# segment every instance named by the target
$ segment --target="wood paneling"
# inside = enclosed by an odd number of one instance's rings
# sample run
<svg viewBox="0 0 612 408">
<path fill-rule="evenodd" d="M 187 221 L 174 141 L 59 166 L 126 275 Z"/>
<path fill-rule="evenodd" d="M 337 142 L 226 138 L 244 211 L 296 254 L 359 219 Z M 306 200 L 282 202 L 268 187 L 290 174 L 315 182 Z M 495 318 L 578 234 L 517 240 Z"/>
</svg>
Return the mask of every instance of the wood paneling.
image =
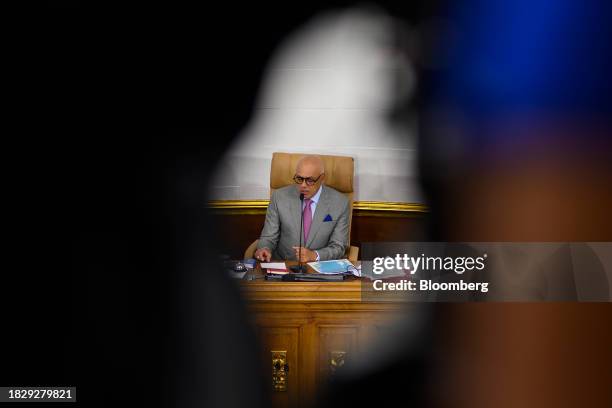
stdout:
<svg viewBox="0 0 612 408">
<path fill-rule="evenodd" d="M 218 213 L 213 215 L 213 220 L 215 227 L 213 230 L 220 234 L 216 242 L 220 246 L 218 249 L 220 253 L 229 255 L 233 259 L 242 259 L 244 252 L 247 248 L 254 240 L 259 238 L 265 219 L 265 214 L 236 214 Z"/>
<path fill-rule="evenodd" d="M 330 377 L 331 366 L 330 365 L 332 352 L 342 352 L 346 353 L 346 359 L 350 358 L 358 353 L 359 324 L 347 325 L 345 321 L 344 324 L 322 324 L 318 326 L 319 332 L 318 368 L 317 372 L 320 384 Z"/>
<path fill-rule="evenodd" d="M 288 369 L 287 378 L 287 390 L 282 392 L 270 392 L 274 406 L 298 406 L 300 398 L 300 369 L 299 356 L 300 323 L 283 321 L 271 323 L 264 321 L 259 326 L 259 336 L 262 342 L 266 347 L 262 349 L 262 356 L 264 363 L 264 367 L 268 367 L 269 388 L 272 389 L 272 362 L 271 351 L 286 351 Z"/>
<path fill-rule="evenodd" d="M 417 241 L 426 241 L 426 214 L 421 214 L 407 215 L 391 214 L 384 216 L 362 215 L 356 213 L 353 217 L 353 224 L 351 234 L 351 241 L 352 245 L 360 246 L 362 242 L 379 242 L 383 241 L 392 242 Z"/>
<path fill-rule="evenodd" d="M 272 282 L 261 280 L 254 281 L 241 281 L 241 289 L 249 308 L 252 319 L 260 334 L 263 358 L 270 370 L 268 376 L 272 388 L 270 351 L 275 350 L 286 350 L 290 368 L 287 392 L 273 392 L 273 407 L 308 407 L 313 404 L 319 391 L 328 383 L 330 372 L 330 361 L 331 353 L 336 351 L 345 352 L 347 361 L 367 349 L 369 341 L 377 331 L 377 327 L 386 325 L 401 312 L 400 304 L 377 302 L 366 302 L 361 300 L 361 282 L 357 280 L 341 282 Z"/>
</svg>

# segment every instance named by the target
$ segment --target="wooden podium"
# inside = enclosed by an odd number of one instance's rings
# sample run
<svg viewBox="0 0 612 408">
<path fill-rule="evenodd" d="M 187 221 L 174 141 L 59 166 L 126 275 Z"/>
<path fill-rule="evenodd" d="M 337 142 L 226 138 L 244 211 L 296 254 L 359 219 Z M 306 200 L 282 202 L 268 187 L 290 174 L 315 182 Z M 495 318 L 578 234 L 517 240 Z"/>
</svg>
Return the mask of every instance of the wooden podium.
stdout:
<svg viewBox="0 0 612 408">
<path fill-rule="evenodd" d="M 267 374 L 274 407 L 309 407 L 330 378 L 348 361 L 367 349 L 369 343 L 389 328 L 401 308 L 398 304 L 386 302 L 362 302 L 360 278 L 355 278 L 341 282 L 275 282 L 263 280 L 264 275 L 258 265 L 249 277 L 256 279 L 241 282 L 241 288 L 262 345 L 262 356 Z"/>
</svg>

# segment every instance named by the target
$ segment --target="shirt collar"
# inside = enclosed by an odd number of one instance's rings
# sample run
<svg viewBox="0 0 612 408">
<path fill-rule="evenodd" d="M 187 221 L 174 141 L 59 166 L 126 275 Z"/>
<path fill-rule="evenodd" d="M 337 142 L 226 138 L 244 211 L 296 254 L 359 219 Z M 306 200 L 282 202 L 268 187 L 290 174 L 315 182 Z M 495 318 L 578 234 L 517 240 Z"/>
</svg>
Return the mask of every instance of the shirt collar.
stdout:
<svg viewBox="0 0 612 408">
<path fill-rule="evenodd" d="M 312 197 L 311 198 L 311 202 L 314 202 L 315 205 L 318 205 L 318 202 L 323 189 L 323 185 L 322 183 L 319 189 L 316 194 Z"/>
</svg>

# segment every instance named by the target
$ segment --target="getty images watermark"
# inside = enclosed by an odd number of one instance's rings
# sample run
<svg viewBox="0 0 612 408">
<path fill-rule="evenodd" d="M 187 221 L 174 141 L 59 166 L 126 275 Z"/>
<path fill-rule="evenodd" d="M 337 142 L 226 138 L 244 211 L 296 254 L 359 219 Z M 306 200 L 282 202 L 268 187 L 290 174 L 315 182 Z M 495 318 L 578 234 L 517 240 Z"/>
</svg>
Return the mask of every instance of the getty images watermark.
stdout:
<svg viewBox="0 0 612 408">
<path fill-rule="evenodd" d="M 362 243 L 362 299 L 374 301 L 542 301 L 610 301 L 610 283 L 612 279 L 612 242 L 574 243 L 501 243 L 385 242 L 385 243 Z"/>
<path fill-rule="evenodd" d="M 415 275 L 419 270 L 428 271 L 451 271 L 460 275 L 466 272 L 475 270 L 480 271 L 484 270 L 487 253 L 479 257 L 454 257 L 426 256 L 422 254 L 416 258 L 405 253 L 398 254 L 394 257 L 378 257 L 373 259 L 373 275 L 380 275 L 392 271 L 404 271 L 404 275 Z M 462 278 L 457 282 L 437 282 L 430 279 L 419 279 L 418 283 L 412 280 L 402 279 L 397 282 L 386 282 L 382 279 L 375 279 L 372 284 L 373 288 L 378 291 L 382 290 L 435 291 L 479 291 L 484 293 L 488 292 L 488 282 L 465 282 Z"/>
</svg>

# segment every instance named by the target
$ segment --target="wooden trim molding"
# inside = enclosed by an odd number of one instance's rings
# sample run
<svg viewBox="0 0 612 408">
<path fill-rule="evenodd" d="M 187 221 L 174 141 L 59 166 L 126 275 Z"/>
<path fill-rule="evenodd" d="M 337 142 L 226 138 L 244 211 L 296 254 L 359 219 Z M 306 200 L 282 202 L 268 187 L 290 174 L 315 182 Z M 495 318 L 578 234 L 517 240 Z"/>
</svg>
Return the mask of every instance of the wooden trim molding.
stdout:
<svg viewBox="0 0 612 408">
<path fill-rule="evenodd" d="M 211 200 L 207 202 L 207 207 L 213 209 L 267 209 L 269 204 L 269 200 Z"/>
<path fill-rule="evenodd" d="M 365 214 L 363 215 L 404 214 L 425 213 L 429 210 L 426 205 L 418 203 L 388 202 L 378 201 L 356 201 L 353 203 L 354 215 Z M 235 214 L 264 214 L 269 204 L 269 200 L 212 200 L 207 202 L 207 208 L 220 212 Z"/>
<path fill-rule="evenodd" d="M 371 201 L 355 201 L 353 205 L 354 210 L 364 211 L 407 212 L 414 212 L 423 213 L 428 212 L 426 205 L 418 203 L 389 202 Z"/>
</svg>

